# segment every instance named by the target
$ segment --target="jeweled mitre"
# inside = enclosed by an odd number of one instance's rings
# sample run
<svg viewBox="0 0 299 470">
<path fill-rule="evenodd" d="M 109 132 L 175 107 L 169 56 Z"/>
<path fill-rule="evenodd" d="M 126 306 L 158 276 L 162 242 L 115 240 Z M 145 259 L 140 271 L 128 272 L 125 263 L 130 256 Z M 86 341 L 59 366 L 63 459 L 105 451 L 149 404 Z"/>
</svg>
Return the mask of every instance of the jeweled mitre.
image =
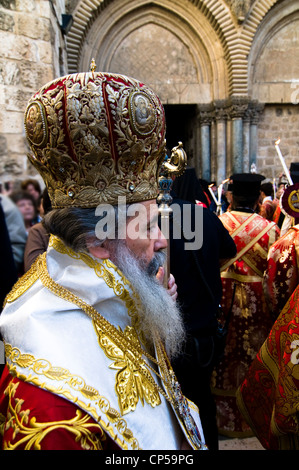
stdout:
<svg viewBox="0 0 299 470">
<path fill-rule="evenodd" d="M 117 204 L 119 196 L 126 197 L 126 203 L 148 200 L 157 198 L 159 169 L 165 157 L 165 116 L 163 107 L 157 95 L 149 88 L 138 80 L 121 75 L 98 72 L 89 72 L 68 75 L 57 79 L 43 86 L 29 101 L 25 114 L 25 130 L 32 152 L 28 157 L 43 178 L 49 193 L 53 208 L 70 207 L 95 207 L 102 203 Z"/>
</svg>

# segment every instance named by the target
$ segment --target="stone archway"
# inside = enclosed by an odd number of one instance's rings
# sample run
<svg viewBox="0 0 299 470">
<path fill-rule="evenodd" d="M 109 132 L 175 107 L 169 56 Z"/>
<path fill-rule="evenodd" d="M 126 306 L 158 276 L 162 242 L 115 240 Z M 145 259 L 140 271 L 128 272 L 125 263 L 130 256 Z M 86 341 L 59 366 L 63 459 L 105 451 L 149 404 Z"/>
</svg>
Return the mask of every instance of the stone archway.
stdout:
<svg viewBox="0 0 299 470">
<path fill-rule="evenodd" d="M 99 70 L 122 73 L 128 75 L 133 75 L 151 86 L 159 95 L 164 103 L 180 104 L 195 103 L 207 103 L 215 99 L 222 99 L 228 94 L 227 74 L 225 62 L 223 58 L 224 53 L 215 33 L 206 18 L 187 0 L 182 0 L 178 5 L 173 2 L 166 1 L 158 2 L 150 2 L 146 0 L 115 0 L 107 5 L 89 27 L 82 45 L 78 65 L 81 70 L 88 69 L 91 59 L 95 58 Z"/>
<path fill-rule="evenodd" d="M 102 2 L 99 14 L 92 17 L 86 24 L 79 55 L 74 63 L 70 52 L 70 63 L 72 72 L 79 70 L 88 70 L 92 59 L 96 60 L 97 70 L 121 73 L 133 76 L 146 83 L 154 89 L 162 100 L 168 116 L 167 135 L 170 147 L 177 144 L 176 135 L 184 137 L 183 143 L 189 157 L 198 174 L 202 174 L 200 161 L 201 145 L 197 108 L 199 103 L 207 105 L 215 100 L 224 100 L 228 95 L 228 73 L 222 44 L 207 17 L 189 0 L 181 0 L 177 2 L 166 0 L 151 2 L 147 0 L 115 0 Z M 68 39 L 69 45 L 72 45 L 72 34 Z"/>
<path fill-rule="evenodd" d="M 260 26 L 274 9 L 286 4 L 277 0 L 247 0 L 242 2 L 228 0 L 79 0 L 73 10 L 74 24 L 67 38 L 69 72 L 88 70 L 92 58 L 96 59 L 98 70 L 115 71 L 136 77 L 150 85 L 160 96 L 169 113 L 176 113 L 176 120 L 183 118 L 185 146 L 189 154 L 194 156 L 193 163 L 199 176 L 209 179 L 223 180 L 232 172 L 248 171 L 257 158 L 257 127 L 263 108 L 258 99 L 252 99 L 249 66 L 249 56 Z M 190 115 L 186 116 L 184 106 L 189 106 Z"/>
<path fill-rule="evenodd" d="M 272 179 L 276 178 L 283 170 L 276 153 L 274 144 L 277 139 L 281 138 L 280 147 L 288 168 L 292 162 L 298 161 L 298 124 L 299 111 L 298 107 L 299 99 L 299 62 L 295 58 L 299 58 L 299 16 L 298 5 L 290 0 L 285 0 L 270 11 L 261 24 L 254 38 L 249 58 L 249 93 L 255 101 L 266 103 L 263 114 L 255 140 L 257 144 L 257 168 L 268 168 L 267 175 Z"/>
</svg>

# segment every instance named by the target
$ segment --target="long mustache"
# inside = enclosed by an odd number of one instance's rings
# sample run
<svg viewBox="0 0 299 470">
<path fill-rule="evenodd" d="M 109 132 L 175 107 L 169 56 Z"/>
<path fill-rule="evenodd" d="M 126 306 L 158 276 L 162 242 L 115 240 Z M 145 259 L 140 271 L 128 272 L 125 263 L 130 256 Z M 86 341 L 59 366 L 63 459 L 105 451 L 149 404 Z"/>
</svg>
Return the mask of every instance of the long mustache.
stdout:
<svg viewBox="0 0 299 470">
<path fill-rule="evenodd" d="M 161 267 L 165 264 L 166 258 L 166 254 L 164 251 L 160 251 L 156 253 L 155 253 L 153 258 L 148 264 L 146 268 L 146 271 L 149 276 L 156 276 L 160 267 Z"/>
</svg>

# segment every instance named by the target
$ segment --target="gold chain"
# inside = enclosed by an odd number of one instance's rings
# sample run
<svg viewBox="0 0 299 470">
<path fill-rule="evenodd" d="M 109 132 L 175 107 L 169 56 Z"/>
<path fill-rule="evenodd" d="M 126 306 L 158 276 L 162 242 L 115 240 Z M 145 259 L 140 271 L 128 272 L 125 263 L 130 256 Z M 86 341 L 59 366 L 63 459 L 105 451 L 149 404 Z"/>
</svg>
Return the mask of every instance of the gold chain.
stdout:
<svg viewBox="0 0 299 470">
<path fill-rule="evenodd" d="M 110 323 L 93 307 L 65 288 L 54 281 L 50 276 L 47 269 L 46 256 L 46 252 L 39 257 L 36 265 L 40 281 L 47 288 L 55 295 L 78 306 L 81 309 L 95 322 L 101 331 L 111 337 L 114 342 L 121 350 L 125 350 L 126 354 L 136 368 L 153 386 L 168 401 L 176 408 L 178 407 L 173 398 L 167 395 L 164 391 L 155 381 L 145 367 L 151 370 L 154 374 L 158 376 L 162 382 L 166 382 L 167 388 L 171 388 L 172 378 L 169 372 L 167 365 L 163 365 L 143 349 L 141 347 L 139 343 L 134 345 L 124 334 Z M 164 380 L 158 372 L 142 359 L 143 354 L 152 362 L 158 366 L 164 373 Z M 160 357 L 167 358 L 166 353 L 162 354 L 163 348 L 159 345 Z M 142 361 L 142 366 L 138 363 Z"/>
</svg>

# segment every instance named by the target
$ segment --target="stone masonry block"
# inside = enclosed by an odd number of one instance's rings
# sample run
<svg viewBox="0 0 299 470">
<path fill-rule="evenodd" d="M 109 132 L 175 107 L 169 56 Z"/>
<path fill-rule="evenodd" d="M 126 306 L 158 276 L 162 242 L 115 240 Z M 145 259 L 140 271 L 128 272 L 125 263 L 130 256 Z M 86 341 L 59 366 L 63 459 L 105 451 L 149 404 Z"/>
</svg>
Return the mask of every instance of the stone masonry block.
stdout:
<svg viewBox="0 0 299 470">
<path fill-rule="evenodd" d="M 1 42 L 0 56 L 16 60 L 27 60 L 36 61 L 38 57 L 38 51 L 35 42 L 29 39 L 22 36 L 18 36 L 13 34 L 9 32 L 0 31 L 0 44 Z"/>
<path fill-rule="evenodd" d="M 1 60 L 0 58 L 0 83 L 1 83 L 6 86 L 10 86 L 13 85 L 18 86 L 20 83 L 20 71 L 18 63 L 11 60 Z"/>
<path fill-rule="evenodd" d="M 1 134 L 0 135 L 0 156 L 3 155 L 5 155 L 7 152 L 7 140 L 6 136 L 5 136 Z"/>
<path fill-rule="evenodd" d="M 25 111 L 28 101 L 32 95 L 32 91 L 25 91 L 20 89 L 16 87 L 8 87 L 7 90 L 6 110 L 9 111 Z"/>
<path fill-rule="evenodd" d="M 0 127 L 3 134 L 10 134 L 14 133 L 18 134 L 18 133 L 22 134 L 24 129 L 24 112 L 7 112 L 5 111 L 0 113 Z"/>
<path fill-rule="evenodd" d="M 38 41 L 38 47 L 39 59 L 45 64 L 52 64 L 53 58 L 53 52 L 51 44 L 48 42 L 42 41 Z"/>
<path fill-rule="evenodd" d="M 49 30 L 50 26 L 49 21 L 42 18 L 36 17 L 32 17 L 32 15 L 18 15 L 18 33 L 29 38 L 36 39 L 40 39 L 46 41 L 51 41 L 51 34 Z"/>
<path fill-rule="evenodd" d="M 36 10 L 37 6 L 40 2 L 36 2 L 36 0 L 15 0 L 15 9 L 18 11 L 24 12 L 28 12 L 32 13 Z M 43 2 L 44 4 L 49 3 L 47 2 Z"/>
<path fill-rule="evenodd" d="M 1 0 L 1 6 L 6 9 L 15 10 L 16 8 L 16 0 Z"/>
<path fill-rule="evenodd" d="M 13 15 L 4 13 L 3 11 L 0 11 L 0 29 L 4 31 L 13 31 L 15 23 Z"/>
</svg>

